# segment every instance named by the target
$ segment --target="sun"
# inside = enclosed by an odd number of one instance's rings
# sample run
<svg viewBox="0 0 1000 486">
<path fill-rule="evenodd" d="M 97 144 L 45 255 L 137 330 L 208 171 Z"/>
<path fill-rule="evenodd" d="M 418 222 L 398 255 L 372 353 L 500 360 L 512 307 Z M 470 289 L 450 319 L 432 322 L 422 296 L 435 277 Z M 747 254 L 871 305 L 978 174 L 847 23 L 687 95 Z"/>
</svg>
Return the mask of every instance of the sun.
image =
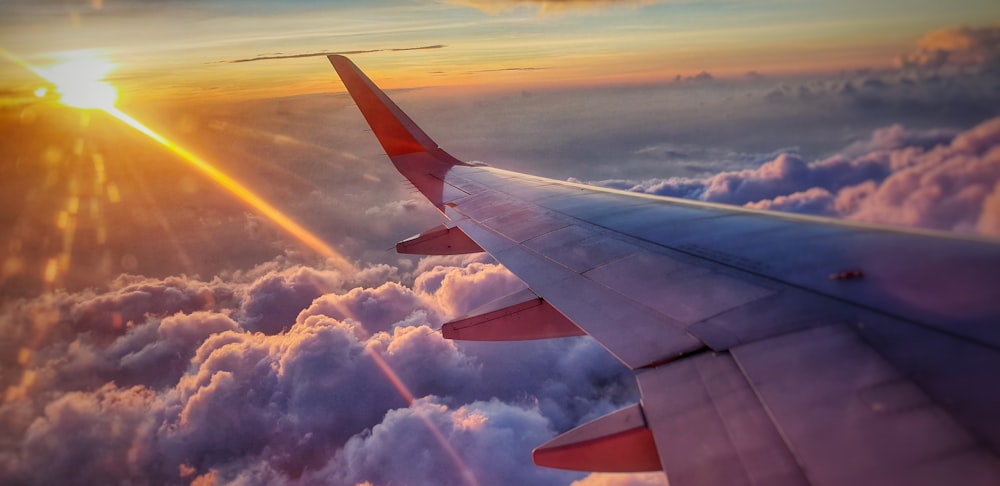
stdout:
<svg viewBox="0 0 1000 486">
<path fill-rule="evenodd" d="M 88 109 L 108 109 L 113 108 L 118 98 L 118 90 L 106 80 L 107 75 L 115 68 L 114 64 L 94 53 L 89 51 L 74 51 L 63 53 L 61 61 L 47 67 L 34 67 L 36 72 L 54 85 L 62 103 L 69 106 Z"/>
</svg>

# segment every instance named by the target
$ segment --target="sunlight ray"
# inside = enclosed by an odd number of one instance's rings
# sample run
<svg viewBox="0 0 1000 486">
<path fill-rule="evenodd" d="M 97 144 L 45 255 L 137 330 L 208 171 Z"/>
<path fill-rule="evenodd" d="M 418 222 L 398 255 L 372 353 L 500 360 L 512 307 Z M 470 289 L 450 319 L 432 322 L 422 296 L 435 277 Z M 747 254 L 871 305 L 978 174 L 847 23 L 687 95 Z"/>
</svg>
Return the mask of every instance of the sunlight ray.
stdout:
<svg viewBox="0 0 1000 486">
<path fill-rule="evenodd" d="M 64 88 L 61 82 L 73 83 L 67 77 L 61 80 L 50 77 L 53 71 L 34 67 L 0 49 L 0 54 L 53 83 L 62 95 L 60 101 L 68 106 L 84 109 L 98 109 L 105 112 L 156 142 L 183 160 L 241 201 L 269 219 L 304 244 L 326 258 L 327 262 L 350 274 L 357 273 L 356 268 L 335 249 L 255 193 L 206 160 L 178 145 L 126 113 L 114 106 L 117 94 L 112 99 L 104 89 L 82 90 L 77 87 Z M 395 390 L 413 410 L 449 457 L 461 475 L 465 483 L 471 486 L 479 486 L 476 477 L 458 452 L 425 412 L 413 407 L 415 398 L 410 390 L 395 371 L 376 350 L 368 346 L 366 352 Z M 49 263 L 54 280 L 58 262 L 53 259 Z M 98 76 L 88 82 L 105 83 Z M 98 172 L 103 174 L 103 162 L 97 164 Z M 33 379 L 33 376 L 25 375 L 25 380 Z M 106 84 L 113 90 L 113 86 Z"/>
<path fill-rule="evenodd" d="M 236 197 L 269 219 L 301 242 L 326 258 L 338 268 L 351 273 L 357 272 L 354 266 L 335 249 L 255 193 L 207 161 L 182 147 L 174 143 L 116 107 L 103 108 L 103 110 L 166 148 Z"/>
<path fill-rule="evenodd" d="M 115 106 L 118 92 L 103 79 L 113 66 L 105 61 L 96 61 L 82 53 L 77 53 L 66 62 L 45 69 L 33 66 L 7 51 L 0 49 L 0 53 L 6 58 L 54 84 L 63 96 L 60 101 L 69 106 L 85 109 L 99 109 L 111 115 L 166 148 L 240 200 L 269 219 L 298 240 L 321 255 L 336 267 L 350 274 L 356 273 L 356 268 L 342 254 L 251 190 L 209 162 L 166 138 Z M 114 93 L 113 97 L 105 88 L 98 86 L 106 84 Z M 91 60 L 94 65 L 87 65 Z"/>
</svg>

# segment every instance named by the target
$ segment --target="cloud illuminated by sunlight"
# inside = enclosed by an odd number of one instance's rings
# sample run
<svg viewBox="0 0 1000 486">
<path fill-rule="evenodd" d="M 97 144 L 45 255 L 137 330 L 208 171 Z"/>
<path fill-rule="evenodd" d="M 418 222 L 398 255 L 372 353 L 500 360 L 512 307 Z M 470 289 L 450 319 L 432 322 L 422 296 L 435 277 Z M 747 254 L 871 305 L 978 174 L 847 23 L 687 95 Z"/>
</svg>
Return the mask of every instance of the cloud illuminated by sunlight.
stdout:
<svg viewBox="0 0 1000 486">
<path fill-rule="evenodd" d="M 115 66 L 111 62 L 91 51 L 73 51 L 62 54 L 62 61 L 47 67 L 33 67 L 35 72 L 56 86 L 56 90 L 60 97 L 60 102 L 69 106 L 88 109 L 105 109 L 112 108 L 118 100 L 118 90 L 105 79 Z"/>
</svg>

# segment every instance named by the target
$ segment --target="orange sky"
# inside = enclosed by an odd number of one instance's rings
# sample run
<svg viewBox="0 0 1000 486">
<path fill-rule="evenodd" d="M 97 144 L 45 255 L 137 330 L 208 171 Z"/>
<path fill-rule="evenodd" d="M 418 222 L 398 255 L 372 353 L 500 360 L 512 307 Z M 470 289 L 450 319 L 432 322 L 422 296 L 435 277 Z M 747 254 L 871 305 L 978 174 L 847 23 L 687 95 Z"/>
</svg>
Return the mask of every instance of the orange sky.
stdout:
<svg viewBox="0 0 1000 486">
<path fill-rule="evenodd" d="M 341 89 L 331 81 L 324 57 L 297 57 L 326 52 L 348 52 L 387 88 L 443 85 L 462 86 L 593 84 L 662 81 L 707 70 L 717 77 L 737 77 L 751 70 L 772 75 L 890 66 L 894 58 L 911 50 L 922 34 L 944 27 L 995 21 L 1000 15 L 993 2 L 965 0 L 944 6 L 929 2 L 847 2 L 735 1 L 707 5 L 662 1 L 618 2 L 616 8 L 603 1 L 549 2 L 344 2 L 331 6 L 305 1 L 275 3 L 219 0 L 194 4 L 186 2 L 85 2 L 50 4 L 18 0 L 0 5 L 0 46 L 37 65 L 51 64 L 64 52 L 84 49 L 117 65 L 109 79 L 121 89 L 124 100 L 159 98 L 256 97 L 310 93 Z M 4 63 L 2 92 L 8 100 L 35 91 L 39 81 L 10 63 Z"/>
</svg>

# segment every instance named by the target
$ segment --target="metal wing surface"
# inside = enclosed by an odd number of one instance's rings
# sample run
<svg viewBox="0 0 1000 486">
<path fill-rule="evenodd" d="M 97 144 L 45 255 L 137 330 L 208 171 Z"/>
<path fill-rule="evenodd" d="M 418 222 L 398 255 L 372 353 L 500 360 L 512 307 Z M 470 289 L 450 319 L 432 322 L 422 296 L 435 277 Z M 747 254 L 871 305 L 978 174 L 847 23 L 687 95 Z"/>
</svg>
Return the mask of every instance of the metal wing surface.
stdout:
<svg viewBox="0 0 1000 486">
<path fill-rule="evenodd" d="M 663 470 L 672 485 L 757 484 L 1000 484 L 1000 244 L 984 239 L 924 231 L 910 231 L 623 192 L 553 180 L 462 162 L 444 152 L 346 57 L 329 58 L 396 168 L 442 212 L 448 222 L 396 245 L 403 253 L 454 254 L 486 250 L 527 284 L 530 290 L 506 297 L 443 326 L 445 338 L 504 340 L 589 335 L 636 373 L 642 402 L 567 432 L 534 450 L 534 461 L 542 466 L 601 471 Z"/>
</svg>

